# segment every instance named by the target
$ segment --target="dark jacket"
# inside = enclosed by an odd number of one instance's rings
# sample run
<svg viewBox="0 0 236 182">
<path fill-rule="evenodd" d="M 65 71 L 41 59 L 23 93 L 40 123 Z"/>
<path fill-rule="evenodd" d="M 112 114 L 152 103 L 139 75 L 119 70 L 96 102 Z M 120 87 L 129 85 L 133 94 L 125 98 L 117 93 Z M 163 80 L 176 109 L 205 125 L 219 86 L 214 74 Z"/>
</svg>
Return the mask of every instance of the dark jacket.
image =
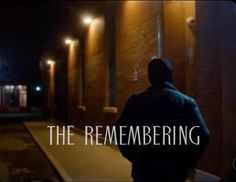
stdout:
<svg viewBox="0 0 236 182">
<path fill-rule="evenodd" d="M 171 127 L 186 126 L 190 128 L 193 126 L 200 126 L 200 129 L 194 131 L 193 135 L 200 136 L 200 145 L 194 145 L 190 143 L 187 145 L 152 145 L 154 144 L 146 145 L 139 145 L 135 144 L 127 145 L 118 145 L 123 156 L 127 158 L 132 164 L 132 176 L 136 179 L 152 180 L 157 179 L 161 179 L 167 181 L 182 179 L 186 178 L 186 173 L 188 169 L 194 167 L 199 159 L 201 158 L 208 143 L 209 137 L 209 132 L 196 103 L 193 99 L 181 93 L 169 82 L 165 82 L 156 86 L 152 86 L 142 93 L 134 95 L 129 98 L 121 115 L 116 125 L 119 132 L 119 126 L 149 126 L 150 128 L 155 125 L 159 125 L 161 126 L 166 125 Z"/>
</svg>

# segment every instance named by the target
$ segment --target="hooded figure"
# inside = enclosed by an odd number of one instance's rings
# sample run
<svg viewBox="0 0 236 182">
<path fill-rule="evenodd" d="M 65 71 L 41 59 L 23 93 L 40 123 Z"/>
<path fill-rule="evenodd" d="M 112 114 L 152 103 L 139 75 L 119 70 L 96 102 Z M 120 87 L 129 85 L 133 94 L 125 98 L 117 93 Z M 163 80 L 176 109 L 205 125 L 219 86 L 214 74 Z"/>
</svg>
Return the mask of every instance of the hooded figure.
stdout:
<svg viewBox="0 0 236 182">
<path fill-rule="evenodd" d="M 161 59 L 159 59 L 155 57 L 154 56 L 151 60 L 151 61 L 148 66 L 148 74 L 149 82 L 153 85 L 157 85 L 161 84 L 165 82 L 167 82 L 171 83 L 173 80 L 173 74 L 172 67 L 171 63 L 167 60 L 163 58 Z"/>
<path fill-rule="evenodd" d="M 141 181 L 146 182 L 150 181 L 171 182 L 184 182 L 186 178 L 188 169 L 195 167 L 199 159 L 201 158 L 208 143 L 209 137 L 209 132 L 196 103 L 193 99 L 181 93 L 171 84 L 173 80 L 173 73 L 171 63 L 166 59 L 153 57 L 148 66 L 148 78 L 151 85 L 147 90 L 136 95 L 132 95 L 128 100 L 116 124 L 116 128 L 118 131 L 118 145 L 122 155 L 132 163 L 132 176 L 135 181 Z M 130 128 L 145 127 L 149 127 L 149 135 L 153 141 L 157 140 L 157 143 L 151 142 L 147 145 L 142 141 L 145 140 L 141 137 L 141 143 L 134 141 L 130 142 Z M 175 130 L 177 128 L 185 128 L 187 131 L 196 126 L 197 130 L 192 130 L 191 137 L 186 139 L 187 143 L 180 140 L 181 131 Z M 163 132 L 160 128 L 164 128 L 168 128 L 168 138 Z M 199 138 L 199 143 L 190 142 L 194 139 Z M 140 137 L 145 135 L 144 131 L 140 130 Z M 158 135 L 151 129 L 158 128 Z M 121 131 L 120 126 L 125 126 L 126 129 Z M 122 145 L 120 141 L 122 137 L 122 143 L 128 143 L 128 145 Z"/>
</svg>

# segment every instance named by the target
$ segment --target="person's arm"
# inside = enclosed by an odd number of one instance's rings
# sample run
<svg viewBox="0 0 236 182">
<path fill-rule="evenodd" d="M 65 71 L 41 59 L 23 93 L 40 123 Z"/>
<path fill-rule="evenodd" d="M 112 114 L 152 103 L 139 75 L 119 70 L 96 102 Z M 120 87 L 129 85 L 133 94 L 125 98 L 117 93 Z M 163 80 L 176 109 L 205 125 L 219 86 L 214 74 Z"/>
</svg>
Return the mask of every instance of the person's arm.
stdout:
<svg viewBox="0 0 236 182">
<path fill-rule="evenodd" d="M 198 161 L 200 160 L 204 153 L 209 141 L 210 137 L 210 133 L 204 120 L 202 116 L 198 106 L 196 102 L 192 98 L 191 107 L 191 121 L 195 123 L 193 124 L 196 126 L 200 126 L 199 130 L 193 134 L 200 136 L 200 145 L 194 146 L 192 146 L 192 147 L 189 158 L 190 158 L 190 164 L 191 166 L 195 166 Z"/>
<path fill-rule="evenodd" d="M 126 131 L 125 129 L 122 129 L 122 133 L 124 134 L 125 132 L 127 135 L 128 128 L 131 124 L 132 121 L 133 123 L 135 111 L 134 104 L 134 100 L 135 96 L 131 96 L 126 103 L 124 108 L 120 116 L 115 125 L 116 126 L 117 136 L 118 146 L 122 155 L 130 161 L 132 161 L 133 155 L 132 146 L 128 145 L 120 145 L 120 128 L 121 126 L 125 126 L 127 127 Z M 122 137 L 123 144 L 127 142 L 127 137 Z"/>
</svg>

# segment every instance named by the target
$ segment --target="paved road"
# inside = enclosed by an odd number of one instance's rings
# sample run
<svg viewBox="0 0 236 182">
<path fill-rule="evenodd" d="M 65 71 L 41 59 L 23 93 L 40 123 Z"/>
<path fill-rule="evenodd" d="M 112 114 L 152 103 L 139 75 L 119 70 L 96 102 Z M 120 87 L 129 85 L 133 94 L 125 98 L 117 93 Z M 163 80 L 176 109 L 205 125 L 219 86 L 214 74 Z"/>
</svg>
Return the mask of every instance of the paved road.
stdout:
<svg viewBox="0 0 236 182">
<path fill-rule="evenodd" d="M 0 140 L 1 138 L 0 147 L 0 182 L 10 181 L 12 182 L 16 181 L 19 182 L 38 181 L 36 182 L 45 181 L 61 181 L 61 179 L 42 152 L 34 142 L 30 135 L 20 121 L 4 121 L 0 120 Z"/>
</svg>

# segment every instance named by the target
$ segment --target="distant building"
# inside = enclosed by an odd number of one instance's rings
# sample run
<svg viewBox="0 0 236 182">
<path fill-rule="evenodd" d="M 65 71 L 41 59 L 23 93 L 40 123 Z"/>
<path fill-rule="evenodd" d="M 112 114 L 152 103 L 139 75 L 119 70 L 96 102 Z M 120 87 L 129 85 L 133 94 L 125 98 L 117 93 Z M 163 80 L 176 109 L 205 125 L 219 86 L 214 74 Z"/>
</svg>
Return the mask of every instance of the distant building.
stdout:
<svg viewBox="0 0 236 182">
<path fill-rule="evenodd" d="M 2 59 L 0 59 L 0 112 L 7 112 L 14 111 L 12 112 L 25 111 L 30 111 L 31 107 L 35 107 L 34 106 L 38 107 L 42 105 L 42 88 L 41 83 L 38 83 L 39 81 L 32 80 L 32 78 L 23 76 L 18 72 L 16 70 L 16 66 L 15 68 L 13 64 L 11 64 L 7 61 Z M 18 70 L 23 69 L 22 67 Z"/>
<path fill-rule="evenodd" d="M 25 85 L 1 85 L 0 88 L 0 106 L 18 107 L 27 107 L 27 86 Z"/>
</svg>

